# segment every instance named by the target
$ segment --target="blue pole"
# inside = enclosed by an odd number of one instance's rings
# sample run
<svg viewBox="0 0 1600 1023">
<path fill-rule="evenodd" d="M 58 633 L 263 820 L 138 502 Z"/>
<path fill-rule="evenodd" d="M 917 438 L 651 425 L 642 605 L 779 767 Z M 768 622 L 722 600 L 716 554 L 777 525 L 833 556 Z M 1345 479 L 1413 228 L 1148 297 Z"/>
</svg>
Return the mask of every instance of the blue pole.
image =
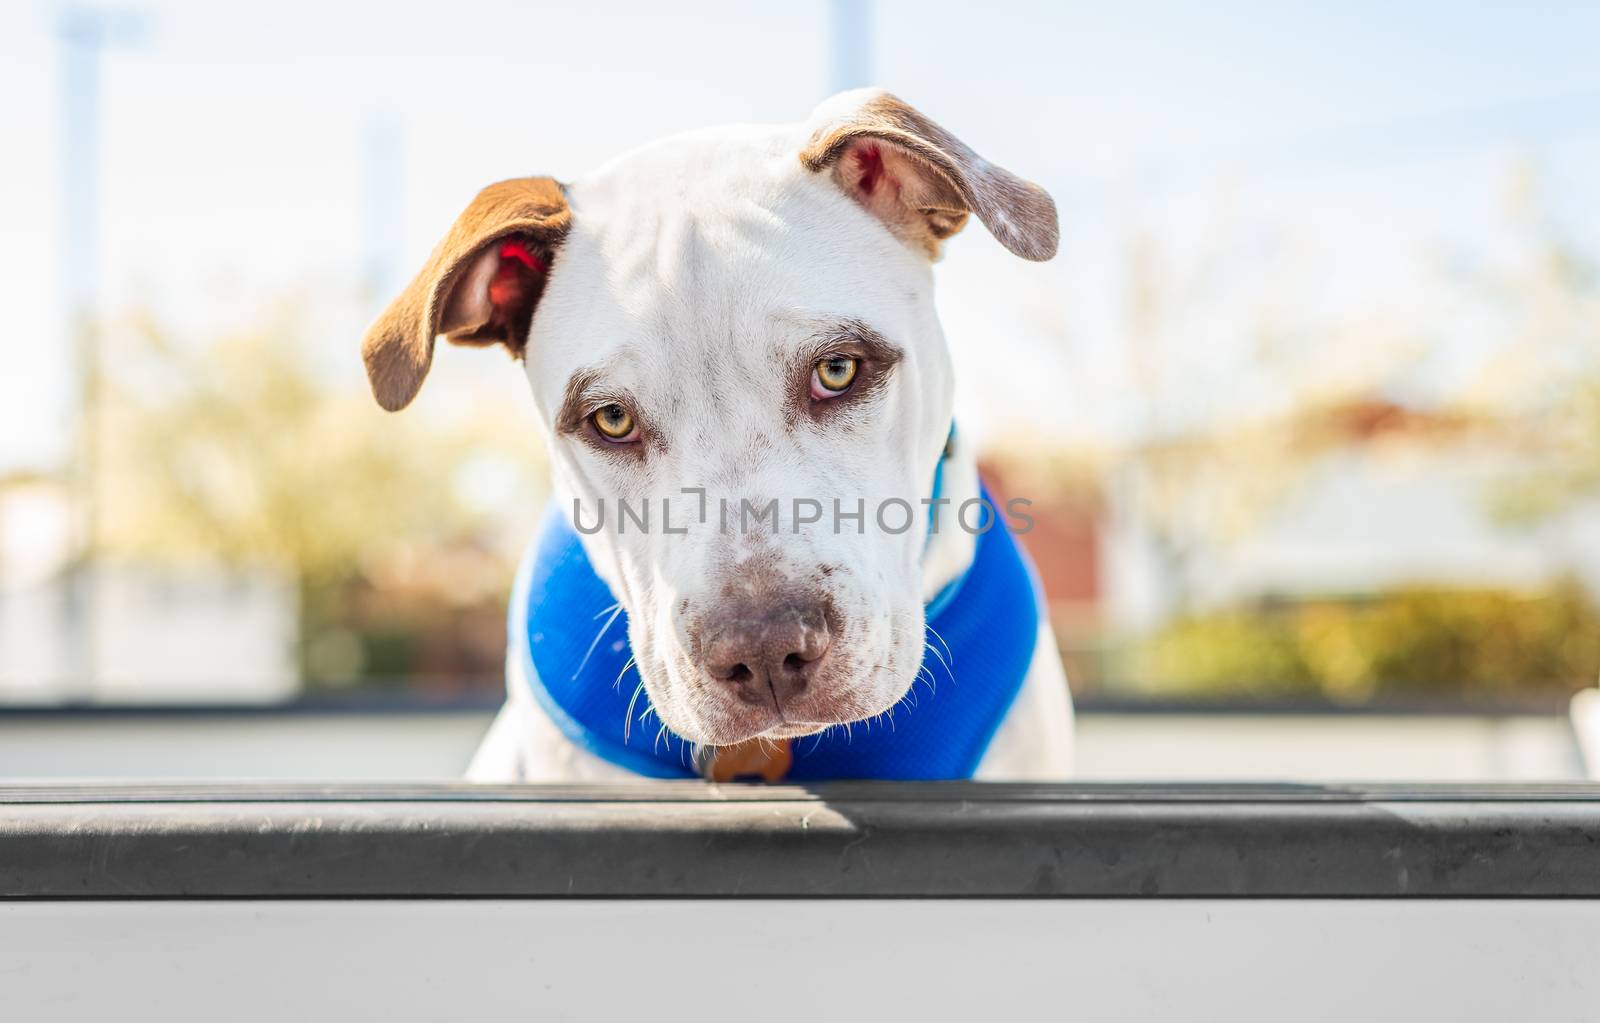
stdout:
<svg viewBox="0 0 1600 1023">
<path fill-rule="evenodd" d="M 873 84 L 872 55 L 873 0 L 830 0 L 830 14 L 831 92 L 837 92 Z"/>
<path fill-rule="evenodd" d="M 385 302 L 397 288 L 398 259 L 404 243 L 405 147 L 404 125 L 397 115 L 389 111 L 373 111 L 366 116 L 362 132 L 362 262 L 362 284 L 369 302 Z"/>
<path fill-rule="evenodd" d="M 69 475 L 74 511 L 74 551 L 63 580 L 63 696 L 84 698 L 92 694 L 96 679 L 94 584 L 92 573 L 97 534 L 98 380 L 97 306 L 99 295 L 99 59 L 106 36 L 99 12 L 76 7 L 63 10 L 58 25 L 60 72 L 60 187 L 59 284 L 63 326 L 68 342 L 62 349 L 74 352 L 77 387 L 77 430 Z"/>
<path fill-rule="evenodd" d="M 59 216 L 60 220 L 59 286 L 63 332 L 67 335 L 62 349 L 74 352 L 77 387 L 77 435 L 68 475 L 74 500 L 74 553 L 65 573 L 63 591 L 64 695 L 84 698 L 92 694 L 96 679 L 94 582 L 91 574 L 97 545 L 99 435 L 100 311 L 100 59 L 107 45 L 136 41 L 144 25 L 137 13 L 69 6 L 60 12 L 57 28 L 60 74 Z"/>
</svg>

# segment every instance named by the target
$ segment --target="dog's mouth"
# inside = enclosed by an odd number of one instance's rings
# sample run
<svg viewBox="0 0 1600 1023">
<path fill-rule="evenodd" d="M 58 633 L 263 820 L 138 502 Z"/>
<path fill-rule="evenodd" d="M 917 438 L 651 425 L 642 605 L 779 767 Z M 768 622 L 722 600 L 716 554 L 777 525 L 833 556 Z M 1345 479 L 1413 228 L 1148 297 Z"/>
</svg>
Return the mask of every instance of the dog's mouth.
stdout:
<svg viewBox="0 0 1600 1023">
<path fill-rule="evenodd" d="M 858 698 L 836 700 L 837 707 L 804 706 L 788 709 L 789 714 L 769 706 L 763 712 L 744 715 L 735 720 L 725 720 L 714 731 L 721 734 L 703 736 L 700 741 L 719 746 L 731 745 L 756 740 L 791 740 L 819 734 L 835 728 L 845 728 L 873 718 L 882 713 L 863 705 L 865 701 Z"/>
<path fill-rule="evenodd" d="M 778 739 L 792 739 L 819 733 L 842 722 L 784 722 L 760 734 L 761 738 Z"/>
<path fill-rule="evenodd" d="M 848 721 L 790 721 L 778 717 L 775 722 L 749 721 L 715 729 L 709 734 L 703 734 L 697 740 L 713 746 L 730 746 L 758 740 L 785 741 L 818 734 L 831 728 L 853 723 L 855 719 Z"/>
<path fill-rule="evenodd" d="M 760 740 L 775 741 L 787 741 L 820 734 L 832 728 L 849 726 L 866 718 L 853 718 L 849 720 L 819 722 L 809 721 L 783 721 L 762 729 L 751 730 L 742 728 L 712 739 L 706 744 L 716 746 L 732 746 Z"/>
</svg>

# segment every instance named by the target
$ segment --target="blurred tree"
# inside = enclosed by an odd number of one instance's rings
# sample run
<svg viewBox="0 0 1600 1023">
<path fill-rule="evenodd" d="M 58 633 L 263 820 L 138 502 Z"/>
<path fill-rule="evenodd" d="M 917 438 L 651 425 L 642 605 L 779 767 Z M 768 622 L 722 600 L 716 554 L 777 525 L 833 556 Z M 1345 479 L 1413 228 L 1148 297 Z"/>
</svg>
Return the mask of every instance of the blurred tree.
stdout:
<svg viewBox="0 0 1600 1023">
<path fill-rule="evenodd" d="M 341 374 L 325 371 L 295 320 L 283 316 L 250 331 L 197 345 L 183 343 L 148 317 L 120 332 L 104 389 L 104 459 L 100 548 L 105 555 L 150 561 L 269 566 L 299 580 L 301 661 L 307 682 L 333 684 L 367 680 L 497 674 L 503 650 L 502 610 L 518 544 L 531 530 L 542 490 L 538 444 L 512 446 L 518 435 L 486 411 L 494 402 L 456 402 L 453 417 L 414 408 L 401 416 L 384 413 L 372 402 L 356 365 Z M 488 507 L 471 499 L 471 479 L 486 467 L 512 479 L 500 491 L 517 499 Z"/>
<path fill-rule="evenodd" d="M 1207 614 L 1185 616 L 1127 651 L 1121 673 L 1130 690 L 1148 695 L 1263 698 L 1310 698 L 1358 704 L 1377 698 L 1510 700 L 1567 695 L 1584 684 L 1600 659 L 1600 613 L 1577 584 L 1565 583 L 1537 592 L 1410 587 L 1366 596 L 1261 603 Z"/>
</svg>

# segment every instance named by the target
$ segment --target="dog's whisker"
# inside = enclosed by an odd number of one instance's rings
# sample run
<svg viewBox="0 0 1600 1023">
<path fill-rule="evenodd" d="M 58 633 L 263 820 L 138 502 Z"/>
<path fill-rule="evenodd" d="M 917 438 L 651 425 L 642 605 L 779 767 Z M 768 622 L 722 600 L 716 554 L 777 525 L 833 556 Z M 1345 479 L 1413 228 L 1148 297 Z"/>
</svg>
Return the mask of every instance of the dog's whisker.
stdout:
<svg viewBox="0 0 1600 1023">
<path fill-rule="evenodd" d="M 935 637 L 944 648 L 946 656 L 953 663 L 953 653 L 948 644 L 939 632 L 930 624 L 925 623 L 924 628 Z"/>
<path fill-rule="evenodd" d="M 620 615 L 622 610 L 620 603 L 616 603 L 611 610 L 611 615 L 596 634 L 580 663 L 570 678 L 574 681 L 580 676 L 601 639 Z M 599 617 L 598 613 L 595 617 Z"/>
<path fill-rule="evenodd" d="M 630 669 L 636 667 L 636 658 L 631 655 L 614 680 L 612 688 L 615 690 L 618 689 L 621 680 Z M 641 677 L 641 685 L 643 684 Z"/>
<path fill-rule="evenodd" d="M 934 656 L 945 670 L 952 683 L 954 680 L 953 670 L 950 665 L 932 644 L 925 642 L 924 648 Z M 926 669 L 927 665 L 922 665 Z"/>
<path fill-rule="evenodd" d="M 644 683 L 642 678 L 632 694 L 625 714 L 624 727 L 624 745 L 627 744 L 631 734 L 632 716 L 633 709 L 639 696 L 644 690 Z M 649 708 L 647 700 L 647 713 Z"/>
</svg>

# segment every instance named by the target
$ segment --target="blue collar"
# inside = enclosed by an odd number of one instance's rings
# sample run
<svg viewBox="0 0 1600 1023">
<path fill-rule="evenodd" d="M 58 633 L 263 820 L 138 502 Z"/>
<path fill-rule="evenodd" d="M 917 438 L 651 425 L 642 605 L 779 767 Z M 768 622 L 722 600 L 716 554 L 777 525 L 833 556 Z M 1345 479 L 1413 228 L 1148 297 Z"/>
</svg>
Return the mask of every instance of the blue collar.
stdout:
<svg viewBox="0 0 1600 1023">
<path fill-rule="evenodd" d="M 983 514 L 992 527 L 977 537 L 972 564 L 928 605 L 929 640 L 922 671 L 908 700 L 890 716 L 794 740 L 788 780 L 865 779 L 939 780 L 971 777 L 1021 686 L 1033 657 L 1041 606 L 1032 568 L 997 514 Z M 538 538 L 521 561 L 509 611 L 510 659 L 521 668 L 542 708 L 572 742 L 609 762 L 650 777 L 695 777 L 693 748 L 649 716 L 627 639 L 627 616 L 590 563 L 578 537 L 561 509 L 551 504 Z M 955 508 L 947 508 L 941 523 L 954 524 Z M 994 506 L 985 487 L 981 497 Z"/>
</svg>

